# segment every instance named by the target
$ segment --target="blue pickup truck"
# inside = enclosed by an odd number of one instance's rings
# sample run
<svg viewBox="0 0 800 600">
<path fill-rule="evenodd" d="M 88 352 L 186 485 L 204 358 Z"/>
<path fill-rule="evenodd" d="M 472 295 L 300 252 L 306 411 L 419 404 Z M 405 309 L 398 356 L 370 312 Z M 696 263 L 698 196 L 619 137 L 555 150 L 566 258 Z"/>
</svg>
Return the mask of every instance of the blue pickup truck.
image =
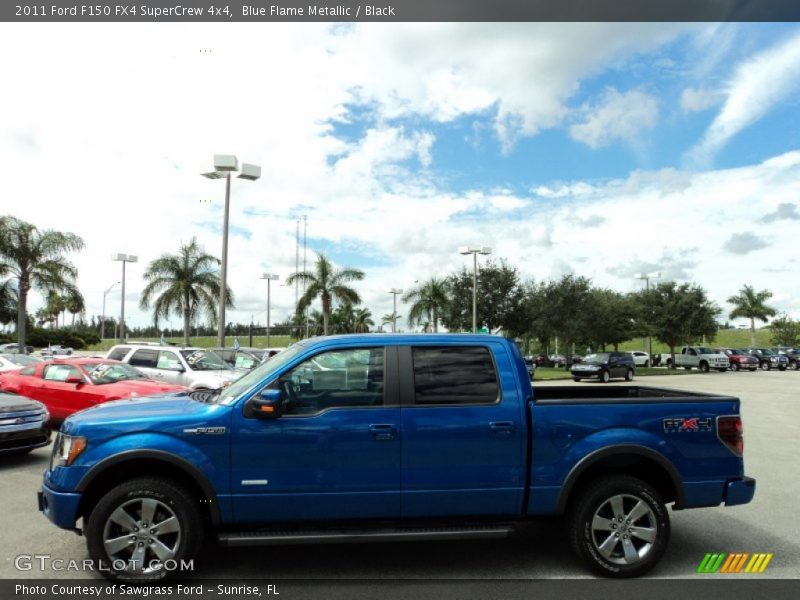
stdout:
<svg viewBox="0 0 800 600">
<path fill-rule="evenodd" d="M 170 573 L 169 565 L 192 560 L 209 533 L 223 546 L 274 544 L 506 537 L 528 520 L 548 515 L 565 515 L 573 548 L 595 571 L 608 576 L 635 576 L 650 570 L 664 554 L 670 532 L 669 503 L 676 509 L 744 504 L 753 498 L 756 481 L 744 476 L 742 427 L 737 398 L 633 386 L 569 386 L 533 388 L 520 350 L 509 340 L 487 335 L 377 335 L 314 338 L 294 345 L 225 388 L 111 402 L 77 413 L 62 423 L 38 499 L 40 509 L 56 525 L 86 535 L 89 554 L 107 578 L 125 580 L 156 580 Z"/>
</svg>

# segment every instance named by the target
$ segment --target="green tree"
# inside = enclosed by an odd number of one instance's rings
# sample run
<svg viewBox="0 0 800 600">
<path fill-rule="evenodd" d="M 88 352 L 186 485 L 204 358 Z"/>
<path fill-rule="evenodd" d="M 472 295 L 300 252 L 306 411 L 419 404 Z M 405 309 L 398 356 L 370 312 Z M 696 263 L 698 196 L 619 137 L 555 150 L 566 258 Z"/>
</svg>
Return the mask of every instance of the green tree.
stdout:
<svg viewBox="0 0 800 600">
<path fill-rule="evenodd" d="M 409 290 L 402 298 L 403 302 L 411 304 L 408 313 L 408 326 L 413 327 L 419 324 L 430 323 L 434 332 L 438 332 L 439 316 L 446 310 L 448 303 L 448 285 L 446 280 L 439 279 L 433 277 L 423 283 Z"/>
<path fill-rule="evenodd" d="M 375 324 L 373 320 L 371 311 L 367 308 L 360 308 L 355 311 L 354 328 L 354 333 L 367 333 Z"/>
<path fill-rule="evenodd" d="M 787 314 L 783 314 L 774 319 L 770 325 L 771 337 L 772 343 L 777 346 L 785 346 L 795 348 L 800 345 L 800 322 L 790 319 Z"/>
<path fill-rule="evenodd" d="M 516 268 L 508 265 L 504 259 L 498 262 L 489 261 L 478 269 L 477 296 L 477 318 L 478 326 L 485 326 L 491 331 L 501 327 L 508 335 L 518 331 L 523 327 L 524 313 L 523 309 L 524 291 Z M 462 268 L 462 270 L 447 277 L 447 285 L 450 292 L 446 309 L 441 315 L 441 321 L 450 331 L 472 331 L 473 269 Z"/>
<path fill-rule="evenodd" d="M 76 289 L 69 289 L 64 297 L 65 302 L 64 303 L 65 310 L 72 315 L 71 327 L 75 327 L 75 319 L 76 315 L 83 314 L 86 309 L 85 300 L 82 294 Z"/>
<path fill-rule="evenodd" d="M 734 306 L 734 310 L 730 312 L 729 318 L 746 318 L 750 320 L 751 342 L 751 346 L 756 346 L 755 327 L 755 320 L 757 319 L 765 323 L 767 322 L 769 317 L 775 316 L 776 312 L 773 308 L 766 305 L 765 302 L 774 295 L 769 290 L 755 291 L 753 286 L 748 285 L 744 285 L 742 289 L 735 295 L 728 298 L 726 301 Z"/>
<path fill-rule="evenodd" d="M 632 296 L 626 295 L 607 289 L 593 288 L 590 292 L 590 304 L 587 308 L 590 317 L 587 324 L 586 335 L 586 341 L 594 348 L 603 348 L 611 344 L 616 352 L 618 349 L 618 345 L 634 337 L 637 332 L 636 324 L 637 304 Z"/>
<path fill-rule="evenodd" d="M 11 280 L 7 280 L 0 282 L 0 324 L 5 325 L 14 321 L 17 314 L 17 294 Z"/>
<path fill-rule="evenodd" d="M 290 286 L 297 282 L 305 284 L 305 292 L 298 302 L 296 313 L 302 313 L 315 299 L 320 298 L 322 306 L 323 330 L 324 335 L 328 334 L 332 301 L 353 305 L 360 304 L 361 300 L 359 294 L 347 284 L 353 281 L 358 281 L 364 278 L 363 271 L 353 268 L 338 269 L 322 253 L 317 253 L 314 270 L 293 273 L 286 279 L 286 284 Z"/>
<path fill-rule="evenodd" d="M 190 243 L 181 245 L 176 255 L 164 254 L 150 263 L 143 276 L 147 283 L 141 295 L 140 308 L 147 311 L 153 303 L 154 325 L 158 330 L 160 320 L 169 318 L 171 313 L 183 317 L 184 344 L 189 345 L 190 328 L 193 321 L 199 314 L 206 313 L 213 327 L 216 322 L 221 281 L 218 269 L 220 260 L 204 251 L 193 237 Z M 231 289 L 226 290 L 226 306 L 231 309 L 234 305 L 234 298 Z"/>
<path fill-rule="evenodd" d="M 675 366 L 675 348 L 682 344 L 689 344 L 704 336 L 713 338 L 717 330 L 716 317 L 723 311 L 710 301 L 702 287 L 691 284 L 678 285 L 674 282 L 663 282 L 647 290 L 643 290 L 637 294 L 640 304 L 650 308 L 650 326 L 654 336 L 669 347 L 672 358 L 671 364 Z"/>
<path fill-rule="evenodd" d="M 81 250 L 84 246 L 83 240 L 77 235 L 53 230 L 39 230 L 36 226 L 11 216 L 0 217 L 0 276 L 10 276 L 17 291 L 17 340 L 20 345 L 26 344 L 26 324 L 28 295 L 32 288 L 45 292 L 74 287 L 77 276 L 77 269 L 64 256 L 70 252 Z"/>
<path fill-rule="evenodd" d="M 561 340 L 565 349 L 565 355 L 570 352 L 573 344 L 587 340 L 587 334 L 593 323 L 592 309 L 594 301 L 590 279 L 569 273 L 556 282 L 549 282 L 545 288 L 544 301 L 548 308 L 548 315 L 552 321 L 550 326 L 554 335 Z M 569 359 L 566 363 L 566 368 L 570 367 Z"/>
</svg>

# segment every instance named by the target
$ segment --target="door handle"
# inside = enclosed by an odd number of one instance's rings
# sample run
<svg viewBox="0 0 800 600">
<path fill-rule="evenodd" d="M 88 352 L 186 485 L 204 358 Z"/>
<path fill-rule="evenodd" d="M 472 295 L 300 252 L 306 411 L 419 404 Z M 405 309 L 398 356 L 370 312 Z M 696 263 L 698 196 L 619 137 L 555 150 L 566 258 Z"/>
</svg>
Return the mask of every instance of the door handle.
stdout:
<svg viewBox="0 0 800 600">
<path fill-rule="evenodd" d="M 511 434 L 514 430 L 515 426 L 512 421 L 500 421 L 496 422 L 490 422 L 489 426 L 493 434 L 498 435 L 507 436 Z"/>
<path fill-rule="evenodd" d="M 375 440 L 391 440 L 395 438 L 397 429 L 395 425 L 389 424 L 374 424 L 369 426 L 369 429 Z"/>
</svg>

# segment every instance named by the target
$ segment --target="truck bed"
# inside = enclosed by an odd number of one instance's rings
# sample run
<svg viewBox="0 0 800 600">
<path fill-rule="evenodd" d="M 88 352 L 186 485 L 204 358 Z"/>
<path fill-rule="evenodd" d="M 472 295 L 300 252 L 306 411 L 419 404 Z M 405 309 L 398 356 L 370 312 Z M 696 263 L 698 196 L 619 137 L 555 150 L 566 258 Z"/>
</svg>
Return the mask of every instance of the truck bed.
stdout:
<svg viewBox="0 0 800 600">
<path fill-rule="evenodd" d="M 534 385 L 533 394 L 535 405 L 550 404 L 620 403 L 629 402 L 633 403 L 648 402 L 660 403 L 667 402 L 684 403 L 691 402 L 736 401 L 734 397 L 665 388 L 638 386 L 612 386 L 606 385 L 582 386 L 546 386 L 538 387 Z"/>
</svg>

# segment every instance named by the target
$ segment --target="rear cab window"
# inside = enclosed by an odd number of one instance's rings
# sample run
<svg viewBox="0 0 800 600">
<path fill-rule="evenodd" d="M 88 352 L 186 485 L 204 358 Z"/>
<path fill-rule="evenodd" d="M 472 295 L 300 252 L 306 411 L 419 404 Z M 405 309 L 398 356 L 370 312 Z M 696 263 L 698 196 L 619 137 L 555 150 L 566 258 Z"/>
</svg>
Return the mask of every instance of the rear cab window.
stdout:
<svg viewBox="0 0 800 600">
<path fill-rule="evenodd" d="M 135 351 L 128 362 L 132 366 L 147 368 L 156 368 L 157 366 L 158 351 L 150 349 L 140 349 Z"/>
<path fill-rule="evenodd" d="M 494 404 L 500 401 L 498 377 L 492 356 L 488 348 L 483 346 L 412 346 L 412 355 L 414 382 L 414 404 L 419 406 Z"/>
</svg>

